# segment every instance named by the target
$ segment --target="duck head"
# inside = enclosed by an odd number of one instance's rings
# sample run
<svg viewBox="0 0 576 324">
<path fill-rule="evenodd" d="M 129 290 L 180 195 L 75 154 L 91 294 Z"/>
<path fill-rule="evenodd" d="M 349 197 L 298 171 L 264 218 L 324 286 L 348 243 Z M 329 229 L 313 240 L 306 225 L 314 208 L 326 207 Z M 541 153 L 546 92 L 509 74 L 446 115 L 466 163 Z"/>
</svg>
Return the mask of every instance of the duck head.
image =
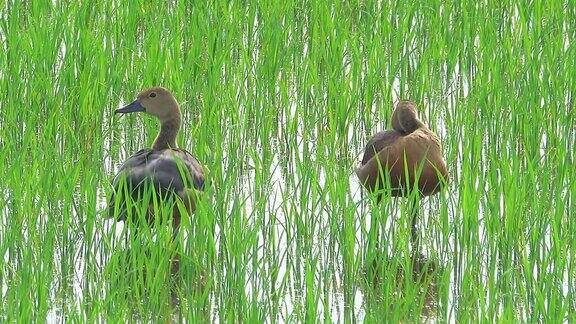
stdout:
<svg viewBox="0 0 576 324">
<path fill-rule="evenodd" d="M 392 116 L 392 127 L 397 131 L 404 135 L 409 134 L 419 128 L 424 124 L 419 120 L 418 113 L 415 102 L 410 101 L 400 101 L 396 106 Z"/>
<path fill-rule="evenodd" d="M 143 112 L 155 116 L 163 122 L 181 117 L 177 101 L 169 90 L 161 87 L 154 87 L 145 90 L 139 93 L 136 100 L 129 104 L 115 111 L 115 113 L 120 113 L 122 114 L 136 112 Z"/>
</svg>

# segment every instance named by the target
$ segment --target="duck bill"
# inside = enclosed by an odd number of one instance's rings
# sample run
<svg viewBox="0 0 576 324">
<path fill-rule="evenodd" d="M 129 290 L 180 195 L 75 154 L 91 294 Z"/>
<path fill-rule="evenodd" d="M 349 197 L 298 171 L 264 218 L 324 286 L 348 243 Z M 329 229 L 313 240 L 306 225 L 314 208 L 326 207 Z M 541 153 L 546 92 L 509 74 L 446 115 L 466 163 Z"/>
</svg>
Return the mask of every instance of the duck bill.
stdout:
<svg viewBox="0 0 576 324">
<path fill-rule="evenodd" d="M 146 110 L 145 109 L 138 100 L 136 100 L 134 101 L 128 105 L 123 107 L 116 110 L 115 109 L 115 113 L 120 113 L 122 114 L 136 112 L 143 112 Z"/>
</svg>

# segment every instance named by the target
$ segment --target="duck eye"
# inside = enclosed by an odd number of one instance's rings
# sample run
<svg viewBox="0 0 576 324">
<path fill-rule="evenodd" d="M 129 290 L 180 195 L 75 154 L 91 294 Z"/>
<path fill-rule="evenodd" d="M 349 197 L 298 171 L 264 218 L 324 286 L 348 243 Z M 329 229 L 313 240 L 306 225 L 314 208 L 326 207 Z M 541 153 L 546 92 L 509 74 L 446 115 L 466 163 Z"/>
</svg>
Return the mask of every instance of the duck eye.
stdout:
<svg viewBox="0 0 576 324">
<path fill-rule="evenodd" d="M 153 93 L 150 93 L 149 97 L 153 98 L 156 97 L 156 93 L 155 92 L 151 92 Z"/>
</svg>

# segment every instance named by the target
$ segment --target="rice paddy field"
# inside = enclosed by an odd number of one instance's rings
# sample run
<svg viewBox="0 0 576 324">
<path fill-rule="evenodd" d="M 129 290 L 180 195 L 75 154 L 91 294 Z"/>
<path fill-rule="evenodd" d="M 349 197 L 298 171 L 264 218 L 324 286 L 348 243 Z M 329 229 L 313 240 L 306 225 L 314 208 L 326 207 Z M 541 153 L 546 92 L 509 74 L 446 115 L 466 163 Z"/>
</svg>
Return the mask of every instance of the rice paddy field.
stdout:
<svg viewBox="0 0 576 324">
<path fill-rule="evenodd" d="M 576 173 L 574 148 L 576 139 L 576 5 L 571 1 L 350 1 L 294 0 L 274 1 L 9 1 L 0 1 L 0 322 L 147 322 L 170 321 L 209 322 L 567 322 L 576 321 Z M 112 192 L 111 182 L 123 161 L 136 151 L 151 146 L 160 125 L 146 114 L 118 117 L 112 111 L 133 100 L 141 89 L 158 85 L 171 89 L 181 106 L 184 121 L 177 141 L 206 165 L 208 185 L 195 213 L 184 219 L 177 240 L 171 240 L 171 226 L 143 227 L 139 236 L 133 226 L 107 218 L 107 201 Z M 420 232 L 424 263 L 412 258 L 407 200 L 385 197 L 378 205 L 355 176 L 367 140 L 376 132 L 388 128 L 395 101 L 410 98 L 419 105 L 421 118 L 441 139 L 451 181 L 440 194 L 421 199 Z M 180 254 L 180 271 L 172 274 L 170 259 Z"/>
</svg>

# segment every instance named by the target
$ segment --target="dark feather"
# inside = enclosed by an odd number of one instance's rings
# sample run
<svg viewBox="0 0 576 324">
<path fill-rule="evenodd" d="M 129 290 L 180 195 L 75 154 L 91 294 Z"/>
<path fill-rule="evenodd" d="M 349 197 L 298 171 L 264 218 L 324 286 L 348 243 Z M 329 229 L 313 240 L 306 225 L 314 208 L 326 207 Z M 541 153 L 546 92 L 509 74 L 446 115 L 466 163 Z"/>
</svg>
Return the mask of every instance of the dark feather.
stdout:
<svg viewBox="0 0 576 324">
<path fill-rule="evenodd" d="M 181 192 L 185 189 L 193 188 L 200 191 L 204 190 L 204 174 L 203 169 L 198 160 L 185 150 L 179 149 L 167 149 L 158 151 L 150 149 L 142 149 L 127 159 L 118 172 L 113 182 L 114 192 L 110 200 L 109 207 L 109 215 L 113 217 L 114 211 L 115 195 L 120 188 L 121 183 L 125 180 L 133 199 L 137 199 L 142 196 L 147 185 L 153 185 L 156 193 L 165 196 L 168 194 L 177 194 Z M 123 201 L 119 218 L 124 220 L 124 203 Z"/>
</svg>

